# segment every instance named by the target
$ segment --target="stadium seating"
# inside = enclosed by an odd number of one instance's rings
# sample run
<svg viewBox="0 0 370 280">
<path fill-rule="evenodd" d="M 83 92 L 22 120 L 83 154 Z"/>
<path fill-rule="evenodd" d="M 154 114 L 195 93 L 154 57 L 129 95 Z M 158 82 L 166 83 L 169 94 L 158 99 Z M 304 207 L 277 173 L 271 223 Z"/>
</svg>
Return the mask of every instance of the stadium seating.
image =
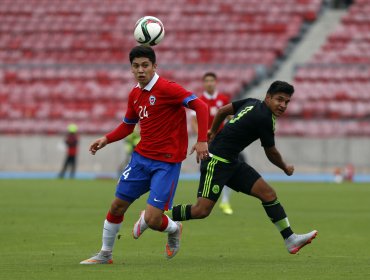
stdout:
<svg viewBox="0 0 370 280">
<path fill-rule="evenodd" d="M 370 101 L 370 20 L 369 16 L 370 6 L 370 1 L 356 0 L 342 19 L 341 23 L 333 33 L 329 35 L 326 42 L 308 63 L 297 67 L 294 78 L 296 93 L 286 116 L 277 132 L 283 135 L 330 136 L 369 136 Z"/>
<path fill-rule="evenodd" d="M 69 0 L 59 1 L 37 0 L 3 0 L 0 6 L 0 63 L 0 133 L 59 133 L 64 131 L 65 124 L 73 121 L 78 123 L 82 133 L 101 133 L 107 131 L 107 124 L 117 123 L 124 113 L 125 98 L 134 83 L 129 68 L 127 53 L 136 44 L 132 35 L 135 22 L 144 15 L 155 15 L 163 21 L 166 29 L 166 39 L 156 48 L 160 74 L 183 85 L 188 89 L 197 93 L 202 92 L 201 77 L 205 71 L 215 71 L 219 77 L 219 89 L 233 96 L 260 76 L 273 71 L 278 59 L 285 56 L 290 43 L 300 37 L 303 24 L 317 19 L 323 0 L 249 0 L 247 6 L 244 0 L 177 0 L 175 6 L 172 0 L 111 0 L 107 3 L 99 0 Z"/>
</svg>

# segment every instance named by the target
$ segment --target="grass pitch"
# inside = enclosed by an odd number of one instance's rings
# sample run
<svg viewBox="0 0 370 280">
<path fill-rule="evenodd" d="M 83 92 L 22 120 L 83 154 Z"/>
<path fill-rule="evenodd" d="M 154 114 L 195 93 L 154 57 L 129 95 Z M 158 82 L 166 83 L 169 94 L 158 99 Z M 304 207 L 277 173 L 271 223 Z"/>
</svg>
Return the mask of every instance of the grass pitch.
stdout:
<svg viewBox="0 0 370 280">
<path fill-rule="evenodd" d="M 297 255 L 289 255 L 278 232 L 266 216 L 262 207 L 257 199 L 234 193 L 232 197 L 234 216 L 224 216 L 217 206 L 208 219 L 184 222 L 181 250 L 175 258 L 169 261 L 164 258 L 166 235 L 148 230 L 138 241 L 131 238 L 131 229 L 145 203 L 146 197 L 141 198 L 128 210 L 120 233 L 122 237 L 116 241 L 113 265 L 83 266 L 78 263 L 100 250 L 102 224 L 114 194 L 115 180 L 0 180 L 0 279 L 90 279 L 203 279 L 233 279 L 370 279 L 370 185 L 364 184 L 272 183 L 287 213 L 294 231 L 302 234 L 316 228 L 319 232 L 318 237 Z M 195 202 L 197 182 L 182 182 L 179 185 L 174 204 Z"/>
</svg>

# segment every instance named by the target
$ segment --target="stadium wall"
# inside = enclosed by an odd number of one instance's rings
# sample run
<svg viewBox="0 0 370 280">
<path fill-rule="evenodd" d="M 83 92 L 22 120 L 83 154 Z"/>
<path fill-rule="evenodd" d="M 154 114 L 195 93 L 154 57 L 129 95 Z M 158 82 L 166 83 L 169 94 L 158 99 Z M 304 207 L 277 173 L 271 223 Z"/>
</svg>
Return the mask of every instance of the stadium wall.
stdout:
<svg viewBox="0 0 370 280">
<path fill-rule="evenodd" d="M 277 137 L 276 144 L 288 163 L 295 165 L 296 172 L 305 173 L 331 173 L 337 167 L 342 167 L 349 163 L 354 165 L 358 174 L 369 174 L 370 147 L 366 138 L 318 138 L 312 139 L 293 137 Z M 36 172 L 45 171 L 58 173 L 61 167 L 65 156 L 65 148 L 62 136 L 0 136 L 0 171 L 21 172 Z M 108 146 L 94 156 L 89 154 L 88 147 L 97 136 L 81 136 L 80 140 L 77 172 L 94 172 L 98 174 L 117 172 L 120 165 L 127 156 L 124 150 L 124 144 L 118 142 Z M 259 142 L 255 142 L 244 151 L 248 161 L 258 172 L 281 172 L 278 168 L 269 163 Z M 197 173 L 199 165 L 195 164 L 195 155 L 190 155 L 184 162 L 182 173 Z M 195 142 L 195 138 L 190 138 L 189 143 L 189 149 Z"/>
</svg>

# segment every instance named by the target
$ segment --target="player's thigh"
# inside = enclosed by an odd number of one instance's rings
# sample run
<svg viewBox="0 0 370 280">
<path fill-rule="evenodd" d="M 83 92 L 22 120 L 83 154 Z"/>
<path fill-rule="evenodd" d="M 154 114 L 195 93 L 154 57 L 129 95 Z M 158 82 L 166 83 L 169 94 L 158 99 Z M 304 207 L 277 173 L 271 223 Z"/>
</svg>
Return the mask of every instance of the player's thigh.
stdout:
<svg viewBox="0 0 370 280">
<path fill-rule="evenodd" d="M 224 186 L 229 179 L 232 173 L 232 168 L 230 164 L 221 162 L 214 158 L 210 158 L 201 162 L 201 173 L 198 190 L 197 196 L 200 197 L 206 198 L 215 202 L 217 201 L 219 197 Z"/>
<path fill-rule="evenodd" d="M 261 176 L 255 169 L 244 162 L 239 162 L 235 168 L 234 173 L 230 180 L 226 183 L 228 187 L 238 192 L 241 192 L 250 195 L 253 187 L 256 182 Z"/>
<path fill-rule="evenodd" d="M 116 197 L 122 200 L 127 201 L 131 203 L 137 199 L 142 195 L 149 191 L 150 185 L 151 175 L 147 168 L 147 164 L 146 159 L 136 153 L 134 153 L 129 163 L 126 167 L 118 181 L 116 191 Z"/>
<path fill-rule="evenodd" d="M 181 167 L 181 163 L 172 163 L 160 162 L 156 161 L 153 165 L 152 171 L 152 175 L 150 185 L 150 193 L 147 202 L 150 205 L 162 210 L 167 210 L 172 208 L 173 199 L 177 188 L 180 172 Z"/>
</svg>

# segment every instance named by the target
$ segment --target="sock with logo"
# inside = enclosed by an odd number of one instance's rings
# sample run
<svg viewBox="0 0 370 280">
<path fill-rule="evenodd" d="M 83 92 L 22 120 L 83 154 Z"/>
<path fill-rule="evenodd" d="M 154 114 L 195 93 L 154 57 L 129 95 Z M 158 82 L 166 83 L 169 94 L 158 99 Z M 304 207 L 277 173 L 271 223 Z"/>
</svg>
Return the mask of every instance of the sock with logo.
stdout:
<svg viewBox="0 0 370 280">
<path fill-rule="evenodd" d="M 173 207 L 172 212 L 172 219 L 175 221 L 182 221 L 192 219 L 191 214 L 191 209 L 192 205 L 191 204 L 185 205 L 187 204 L 181 204 Z"/>
<path fill-rule="evenodd" d="M 276 199 L 270 202 L 263 202 L 262 204 L 267 214 L 270 219 L 274 224 L 281 234 L 284 239 L 287 239 L 289 236 L 293 234 L 289 221 L 283 207 L 281 206 L 280 202 Z"/>
</svg>

